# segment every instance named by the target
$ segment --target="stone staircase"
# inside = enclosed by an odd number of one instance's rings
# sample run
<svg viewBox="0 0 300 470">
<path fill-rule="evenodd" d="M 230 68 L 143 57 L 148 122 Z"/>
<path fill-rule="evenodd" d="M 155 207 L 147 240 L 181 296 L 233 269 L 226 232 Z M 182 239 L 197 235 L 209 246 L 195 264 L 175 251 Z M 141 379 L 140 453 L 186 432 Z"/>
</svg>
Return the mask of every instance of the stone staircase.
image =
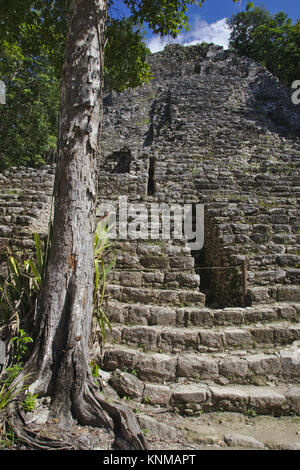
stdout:
<svg viewBox="0 0 300 470">
<path fill-rule="evenodd" d="M 299 385 L 300 363 L 300 302 L 275 302 L 244 307 L 213 309 L 205 306 L 205 297 L 199 290 L 199 277 L 192 269 L 194 260 L 189 249 L 174 244 L 158 242 L 151 244 L 140 241 L 130 245 L 131 252 L 117 258 L 116 270 L 109 281 L 104 308 L 112 323 L 112 330 L 107 332 L 107 340 L 102 351 L 95 349 L 94 355 L 102 370 L 109 373 L 109 384 L 123 397 L 146 404 L 165 407 L 172 411 L 193 416 L 196 412 L 211 411 L 233 411 L 248 414 L 270 414 L 276 416 L 300 413 L 300 389 Z M 189 271 L 186 275 L 179 269 L 183 265 L 189 265 Z M 178 264 L 171 262 L 175 250 Z M 134 262 L 128 271 L 128 265 L 134 258 Z M 123 249 L 120 242 L 117 251 Z M 147 271 L 142 270 L 146 263 Z"/>
</svg>

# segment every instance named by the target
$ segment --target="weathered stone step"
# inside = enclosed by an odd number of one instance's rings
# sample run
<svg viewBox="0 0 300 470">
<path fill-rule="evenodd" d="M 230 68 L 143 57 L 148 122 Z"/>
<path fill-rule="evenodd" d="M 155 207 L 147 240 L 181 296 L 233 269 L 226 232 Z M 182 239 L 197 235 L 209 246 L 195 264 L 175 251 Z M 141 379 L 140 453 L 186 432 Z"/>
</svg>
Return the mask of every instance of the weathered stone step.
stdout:
<svg viewBox="0 0 300 470">
<path fill-rule="evenodd" d="M 180 290 L 140 288 L 128 287 L 117 285 L 108 284 L 106 287 L 106 294 L 111 298 L 124 303 L 135 303 L 163 305 L 167 305 L 171 304 L 177 306 L 183 306 L 193 305 L 204 306 L 205 300 L 205 295 L 196 289 Z"/>
<path fill-rule="evenodd" d="M 227 215 L 226 209 L 235 209 L 234 214 L 242 214 L 244 213 L 251 217 L 253 215 L 261 211 L 273 213 L 279 211 L 283 208 L 290 210 L 295 210 L 297 206 L 293 204 L 297 202 L 295 198 L 289 199 L 285 197 L 276 196 L 272 195 L 272 197 L 268 196 L 262 197 L 256 195 L 257 187 L 254 191 L 248 191 L 243 190 L 242 193 L 237 193 L 233 188 L 232 193 L 227 191 L 223 194 L 227 197 L 225 201 L 223 196 L 221 200 L 217 200 L 219 194 L 222 194 L 222 188 L 214 197 L 208 205 L 209 210 L 212 209 L 213 211 L 217 210 L 216 214 L 222 214 L 223 209 Z M 247 177 L 246 181 L 248 181 Z"/>
<path fill-rule="evenodd" d="M 30 250 L 34 249 L 35 245 L 34 241 L 31 236 L 29 238 L 25 238 L 24 233 L 21 238 L 18 238 L 14 232 L 14 234 L 13 243 L 11 238 L 11 234 L 7 234 L 6 236 L 1 236 L 0 234 L 0 246 L 2 247 L 10 246 L 13 252 L 18 252 L 18 251 L 23 253 L 24 248 Z M 27 236 L 28 237 L 29 235 L 30 234 L 26 234 Z"/>
<path fill-rule="evenodd" d="M 247 326 L 236 328 L 229 327 L 219 328 L 201 328 L 189 327 L 173 328 L 165 326 L 134 326 L 114 325 L 112 331 L 108 333 L 107 341 L 112 341 L 132 347 L 141 348 L 147 351 L 169 353 L 175 354 L 184 351 L 212 352 L 242 349 L 249 351 L 261 348 L 265 346 L 273 347 L 290 344 L 297 340 L 300 340 L 300 323 L 291 325 L 287 322 L 281 322 L 279 323 L 270 323 L 266 325 Z"/>
<path fill-rule="evenodd" d="M 271 243 L 267 242 L 263 245 L 258 245 L 238 244 L 230 245 L 224 244 L 223 248 L 231 257 L 242 256 L 247 258 L 247 262 L 250 267 L 254 267 L 256 269 L 261 266 L 262 270 L 266 266 L 278 267 L 277 260 L 278 254 L 283 254 L 285 249 L 285 241 L 288 241 L 289 250 L 295 254 L 299 254 L 299 241 L 293 235 L 283 234 L 284 235 L 277 234 Z M 265 260 L 265 264 L 263 264 L 264 258 Z"/>
<path fill-rule="evenodd" d="M 277 205 L 272 208 L 268 208 L 267 202 L 264 202 L 266 208 L 263 208 L 258 205 L 254 206 L 250 205 L 246 208 L 240 208 L 240 206 L 232 208 L 211 208 L 209 203 L 206 205 L 207 209 L 207 214 L 214 217 L 216 223 L 227 225 L 229 230 L 235 228 L 234 226 L 239 229 L 245 224 L 249 225 L 251 230 L 254 231 L 260 230 L 260 226 L 265 225 L 266 231 L 270 227 L 282 224 L 297 223 L 299 219 L 299 210 L 295 209 L 297 203 L 295 200 L 293 205 Z"/>
<path fill-rule="evenodd" d="M 277 256 L 277 263 L 282 267 L 292 267 L 296 265 L 300 266 L 300 255 L 288 253 L 289 254 L 282 254 Z"/>
<path fill-rule="evenodd" d="M 1 205 L 8 207 L 12 207 L 20 205 L 21 202 L 23 206 L 29 205 L 33 202 L 47 202 L 49 199 L 49 195 L 46 194 L 38 189 L 36 191 L 28 190 L 21 190 L 17 189 L 10 192 L 0 194 L 0 199 Z"/>
<path fill-rule="evenodd" d="M 211 309 L 204 307 L 174 307 L 135 303 L 130 304 L 126 303 L 121 303 L 115 300 L 106 300 L 103 306 L 106 313 L 112 322 L 119 323 L 125 325 L 139 325 L 181 327 L 201 327 L 210 328 L 218 326 L 236 326 L 252 324 L 257 322 L 262 323 L 286 320 L 292 322 L 296 322 L 300 320 L 300 303 L 277 303 L 241 308 L 242 307 L 219 309 Z"/>
<path fill-rule="evenodd" d="M 195 261 L 193 257 L 189 256 L 177 256 L 171 257 L 166 254 L 163 254 L 159 256 L 148 255 L 137 257 L 133 257 L 129 258 L 129 255 L 121 255 L 117 256 L 116 265 L 118 268 L 124 267 L 126 270 L 126 267 L 138 268 L 142 269 L 161 270 L 168 271 L 174 269 L 193 270 Z"/>
<path fill-rule="evenodd" d="M 262 286 L 268 286 L 272 287 L 279 282 L 286 285 L 300 284 L 300 269 L 295 267 L 296 268 L 288 267 L 290 268 L 273 269 L 275 270 L 270 269 L 268 270 L 258 269 L 255 271 L 248 271 L 247 274 L 248 281 L 251 285 Z"/>
<path fill-rule="evenodd" d="M 113 252 L 116 254 L 136 254 L 145 256 L 146 255 L 158 255 L 165 254 L 171 256 L 189 256 L 191 251 L 185 244 L 186 242 L 183 240 L 178 239 L 173 239 L 170 241 L 165 241 L 161 239 L 156 240 L 150 240 L 136 241 L 132 240 L 123 242 L 118 240 L 113 240 Z"/>
<path fill-rule="evenodd" d="M 0 225 L 0 238 L 4 238 L 12 236 L 13 230 L 14 229 L 10 226 L 4 225 Z"/>
<path fill-rule="evenodd" d="M 171 383 L 183 381 L 195 382 L 204 381 L 208 383 L 212 381 L 220 384 L 244 384 L 265 385 L 271 383 L 289 383 L 300 384 L 300 351 L 299 342 L 295 342 L 292 346 L 266 354 L 262 353 L 250 354 L 244 351 L 238 351 L 234 354 L 219 353 L 217 354 L 180 352 L 179 354 L 150 353 L 120 345 L 107 344 L 103 355 L 98 360 L 104 370 L 109 371 L 119 370 L 132 372 L 142 381 L 154 383 Z"/>
<path fill-rule="evenodd" d="M 193 416 L 199 412 L 222 411 L 239 412 L 251 417 L 258 415 L 271 415 L 275 416 L 290 415 L 300 415 L 300 386 L 293 384 L 274 386 L 232 385 L 223 386 L 202 383 L 170 384 L 143 383 L 135 374 L 118 370 L 111 374 L 104 373 L 108 384 L 113 387 L 120 397 L 143 403 L 147 405 L 162 406 L 181 413 Z"/>
<path fill-rule="evenodd" d="M 195 289 L 199 289 L 200 281 L 200 276 L 194 273 L 190 273 L 186 271 L 178 271 L 170 272 L 172 271 L 164 272 L 159 270 L 155 271 L 138 271 L 134 270 L 130 271 L 126 270 L 119 271 L 114 269 L 109 278 L 109 283 L 116 283 L 123 286 L 134 287 L 148 287 L 166 289 L 180 289 L 184 288 Z"/>
<path fill-rule="evenodd" d="M 241 264 L 241 258 L 247 260 L 247 264 L 249 271 L 254 270 L 265 270 L 266 266 L 274 268 L 280 270 L 281 267 L 278 263 L 278 253 L 276 253 L 276 250 L 282 250 L 282 245 L 278 243 L 279 244 L 265 244 L 264 247 L 260 246 L 251 246 L 236 245 L 232 247 L 228 246 L 224 246 L 224 250 L 226 250 L 230 257 L 232 263 L 233 261 L 236 265 Z M 296 244 L 294 249 L 298 250 L 297 249 Z"/>
<path fill-rule="evenodd" d="M 16 199 L 12 201 L 12 198 L 10 197 L 6 198 L 8 199 L 7 201 L 2 199 L 1 201 L 0 199 L 1 206 L 2 208 L 6 208 L 7 210 L 11 209 L 13 211 L 15 207 L 18 207 L 23 208 L 24 205 L 23 205 L 22 201 L 19 201 L 18 198 L 14 198 Z"/>
<path fill-rule="evenodd" d="M 109 259 L 116 258 L 116 263 L 115 270 L 130 271 L 153 271 L 157 272 L 182 271 L 189 274 L 194 274 L 194 267 L 195 261 L 191 254 L 191 250 L 183 244 L 183 239 L 180 244 L 171 243 L 167 244 L 160 241 L 149 243 L 139 244 L 128 242 L 121 243 L 119 242 L 113 242 L 113 247 L 111 253 L 105 258 Z"/>
<path fill-rule="evenodd" d="M 272 285 L 272 287 L 248 287 L 248 296 L 253 306 L 264 303 L 281 302 L 300 302 L 300 285 Z"/>
<path fill-rule="evenodd" d="M 31 217 L 31 221 L 33 220 L 32 218 L 37 218 L 40 214 L 40 208 L 23 207 L 12 207 L 8 210 L 7 208 L 1 207 L 0 210 L 0 225 L 19 225 L 23 223 L 23 217 Z"/>
<path fill-rule="evenodd" d="M 271 243 L 277 235 L 281 235 L 285 234 L 289 235 L 292 243 L 297 239 L 297 234 L 293 232 L 293 226 L 296 230 L 299 225 L 297 222 L 285 221 L 284 223 L 272 224 L 268 220 L 264 227 L 263 224 L 258 224 L 255 228 L 252 223 L 248 220 L 246 216 L 242 216 L 239 220 L 235 220 L 235 223 L 229 223 L 228 219 L 222 218 L 214 219 L 214 222 L 219 233 L 219 237 L 222 238 L 231 236 L 231 240 L 243 246 L 250 248 L 252 244 L 261 239 L 266 243 Z M 256 222 L 260 219 L 265 222 L 266 215 L 256 216 Z M 243 234 L 244 238 L 241 238 Z"/>
<path fill-rule="evenodd" d="M 200 410 L 207 411 L 237 411 L 251 416 L 260 415 L 269 415 L 278 416 L 294 414 L 300 415 L 299 399 L 300 397 L 300 386 L 275 387 L 267 386 L 208 386 L 207 388 L 200 385 L 180 385 L 173 393 L 170 401 L 172 408 L 177 408 L 182 411 L 189 414 L 194 411 Z M 201 398 L 201 390 L 203 394 Z"/>
</svg>

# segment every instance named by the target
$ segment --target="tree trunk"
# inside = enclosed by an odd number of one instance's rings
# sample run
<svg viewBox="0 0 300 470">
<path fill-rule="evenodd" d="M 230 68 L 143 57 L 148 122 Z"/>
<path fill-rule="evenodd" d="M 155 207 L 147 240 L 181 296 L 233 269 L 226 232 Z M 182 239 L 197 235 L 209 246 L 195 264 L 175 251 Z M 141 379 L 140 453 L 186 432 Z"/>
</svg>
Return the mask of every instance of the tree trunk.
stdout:
<svg viewBox="0 0 300 470">
<path fill-rule="evenodd" d="M 120 405 L 112 406 L 102 401 L 96 393 L 90 373 L 88 344 L 92 320 L 94 263 L 93 246 L 95 224 L 96 188 L 96 161 L 98 153 L 98 138 L 101 118 L 102 96 L 103 55 L 107 6 L 107 0 L 70 0 L 70 15 L 62 82 L 59 127 L 58 160 L 56 173 L 54 214 L 52 246 L 44 286 L 38 301 L 35 321 L 38 332 L 33 353 L 24 371 L 35 374 L 33 388 L 36 394 L 52 396 L 51 415 L 59 421 L 61 426 L 69 427 L 75 417 L 80 423 L 113 429 L 120 437 L 120 448 L 146 448 L 146 443 L 134 417 Z"/>
<path fill-rule="evenodd" d="M 44 287 L 37 310 L 37 324 L 40 332 L 36 347 L 38 377 L 37 391 L 55 396 L 57 412 L 63 407 L 65 419 L 70 411 L 71 390 L 83 384 L 88 367 L 88 341 L 91 323 L 93 290 L 93 242 L 95 219 L 97 138 L 99 129 L 101 100 L 101 71 L 100 59 L 102 52 L 98 39 L 98 33 L 93 0 L 71 0 L 69 24 L 62 81 L 59 124 L 58 159 L 56 174 L 52 247 Z M 98 12 L 99 28 L 103 38 L 106 18 L 106 0 L 97 0 L 94 5 Z M 76 389 L 76 394 L 83 392 Z"/>
</svg>

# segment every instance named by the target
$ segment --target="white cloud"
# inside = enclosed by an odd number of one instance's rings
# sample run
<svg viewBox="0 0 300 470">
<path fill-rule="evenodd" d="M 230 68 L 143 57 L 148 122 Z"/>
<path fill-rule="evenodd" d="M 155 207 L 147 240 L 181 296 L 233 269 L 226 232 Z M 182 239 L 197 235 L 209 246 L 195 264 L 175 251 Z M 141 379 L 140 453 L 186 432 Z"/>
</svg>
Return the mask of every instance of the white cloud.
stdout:
<svg viewBox="0 0 300 470">
<path fill-rule="evenodd" d="M 222 19 L 210 24 L 198 17 L 196 17 L 193 23 L 193 25 L 190 31 L 181 34 L 175 39 L 165 38 L 161 38 L 158 36 L 153 36 L 147 44 L 152 53 L 163 50 L 167 44 L 178 43 L 187 46 L 203 42 L 212 43 L 222 46 L 227 50 L 230 34 L 230 30 L 226 24 L 226 18 Z"/>
<path fill-rule="evenodd" d="M 153 53 L 161 51 L 165 48 L 166 45 L 171 43 L 171 41 L 166 38 L 162 38 L 159 36 L 153 36 L 149 42 L 148 41 L 147 45 L 151 51 Z"/>
</svg>

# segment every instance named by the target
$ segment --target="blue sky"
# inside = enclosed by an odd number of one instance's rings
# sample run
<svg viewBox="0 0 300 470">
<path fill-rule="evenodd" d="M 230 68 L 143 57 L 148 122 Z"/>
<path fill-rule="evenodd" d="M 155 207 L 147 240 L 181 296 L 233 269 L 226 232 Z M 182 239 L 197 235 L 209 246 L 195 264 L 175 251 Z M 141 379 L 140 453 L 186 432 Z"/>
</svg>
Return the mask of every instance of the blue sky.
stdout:
<svg viewBox="0 0 300 470">
<path fill-rule="evenodd" d="M 153 53 L 163 49 L 165 45 L 174 42 L 189 45 L 204 41 L 221 45 L 226 48 L 230 33 L 226 25 L 226 18 L 243 10 L 245 10 L 246 0 L 242 0 L 238 5 L 231 0 L 206 0 L 202 7 L 189 6 L 188 15 L 191 29 L 190 32 L 184 32 L 177 37 L 175 41 L 170 38 L 162 38 L 155 36 L 147 29 L 146 42 Z M 273 14 L 283 10 L 291 18 L 293 22 L 300 18 L 300 0 L 265 0 L 254 0 L 255 5 L 259 6 L 263 6 Z M 119 16 L 126 15 L 126 9 L 121 0 L 114 0 L 114 15 Z"/>
</svg>

